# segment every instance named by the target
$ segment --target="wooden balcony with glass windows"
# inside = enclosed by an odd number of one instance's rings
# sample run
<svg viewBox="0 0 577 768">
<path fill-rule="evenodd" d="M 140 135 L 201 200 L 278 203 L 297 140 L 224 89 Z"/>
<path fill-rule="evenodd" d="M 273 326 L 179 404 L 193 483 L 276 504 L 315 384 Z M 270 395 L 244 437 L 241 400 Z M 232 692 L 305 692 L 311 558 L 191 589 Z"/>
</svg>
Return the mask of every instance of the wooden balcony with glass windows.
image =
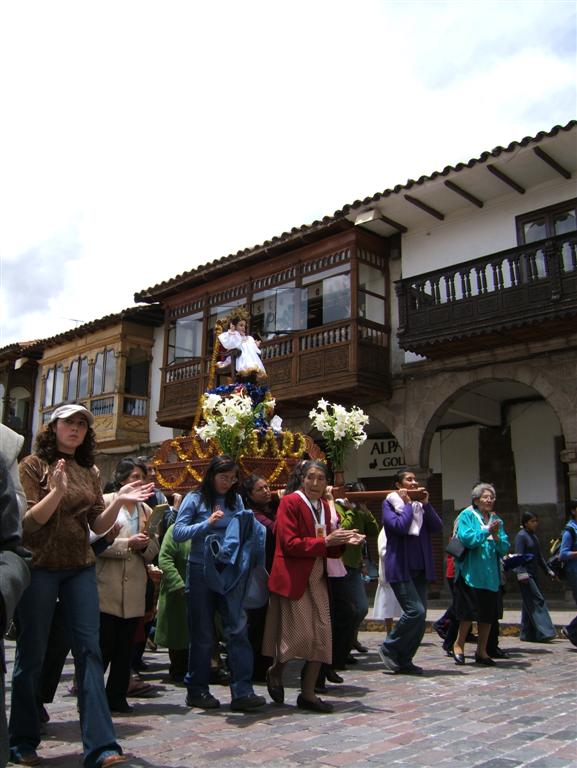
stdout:
<svg viewBox="0 0 577 768">
<path fill-rule="evenodd" d="M 395 285 L 399 304 L 399 344 L 403 349 L 431 358 L 439 358 L 543 339 L 574 332 L 577 315 L 577 232 L 573 231 L 562 235 L 545 239 L 398 281 Z"/>
<path fill-rule="evenodd" d="M 356 231 L 351 232 L 271 261 L 260 269 L 238 270 L 234 278 L 227 276 L 212 283 L 210 293 L 190 291 L 185 299 L 176 296 L 167 307 L 166 362 L 162 369 L 162 383 L 157 421 L 160 425 L 191 429 L 200 396 L 209 386 L 216 324 L 232 314 L 236 306 L 250 313 L 250 334 L 260 336 L 262 356 L 271 391 L 278 403 L 277 412 L 282 416 L 301 416 L 322 397 L 346 404 L 361 404 L 388 396 L 390 389 L 388 297 L 386 248 L 383 243 Z M 228 380 L 225 368 L 214 383 L 225 384 Z"/>
</svg>

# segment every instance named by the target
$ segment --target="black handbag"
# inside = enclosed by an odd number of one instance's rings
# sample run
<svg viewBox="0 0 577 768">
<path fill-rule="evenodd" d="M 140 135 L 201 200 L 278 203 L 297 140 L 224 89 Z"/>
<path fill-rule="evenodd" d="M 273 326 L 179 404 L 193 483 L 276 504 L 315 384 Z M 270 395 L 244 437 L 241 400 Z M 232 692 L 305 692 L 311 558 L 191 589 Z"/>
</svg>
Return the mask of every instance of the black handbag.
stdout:
<svg viewBox="0 0 577 768">
<path fill-rule="evenodd" d="M 467 550 L 466 546 L 462 543 L 458 537 L 453 536 L 449 541 L 446 547 L 446 552 L 449 554 L 455 559 L 460 561 L 464 559 Z"/>
</svg>

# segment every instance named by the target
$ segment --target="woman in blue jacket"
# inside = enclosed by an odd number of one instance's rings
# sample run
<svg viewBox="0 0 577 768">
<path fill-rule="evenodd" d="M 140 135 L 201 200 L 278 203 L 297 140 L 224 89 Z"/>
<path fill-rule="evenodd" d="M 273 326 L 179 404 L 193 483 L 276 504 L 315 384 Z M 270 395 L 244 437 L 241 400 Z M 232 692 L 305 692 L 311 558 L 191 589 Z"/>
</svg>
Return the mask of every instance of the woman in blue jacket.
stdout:
<svg viewBox="0 0 577 768">
<path fill-rule="evenodd" d="M 577 500 L 570 500 L 570 512 L 571 518 L 568 522 L 563 533 L 560 551 L 560 559 L 565 562 L 565 571 L 567 583 L 571 589 L 575 603 L 577 604 Z M 577 646 L 577 615 L 568 626 L 563 628 L 562 633 L 573 645 Z"/>
<path fill-rule="evenodd" d="M 478 623 L 478 637 L 475 662 L 484 666 L 494 666 L 496 662 L 487 654 L 487 642 L 492 624 L 499 620 L 499 594 L 501 583 L 500 559 L 509 551 L 509 542 L 502 519 L 493 511 L 496 495 L 494 487 L 486 483 L 478 483 L 471 492 L 472 504 L 460 513 L 457 523 L 456 535 L 466 548 L 464 559 L 455 562 L 454 602 L 456 615 L 459 622 L 459 632 L 453 648 L 453 656 L 456 663 L 461 665 L 465 663 L 464 646 L 473 620 Z"/>
<path fill-rule="evenodd" d="M 265 697 L 255 695 L 252 684 L 253 656 L 248 636 L 246 614 L 237 593 L 220 594 L 208 583 L 205 572 L 205 540 L 210 534 L 220 541 L 224 539 L 228 525 L 234 517 L 245 510 L 241 497 L 236 491 L 238 469 L 232 457 L 224 455 L 213 458 L 198 489 L 188 494 L 180 506 L 172 534 L 174 542 L 191 541 L 186 583 L 189 635 L 188 671 L 184 680 L 188 692 L 186 702 L 188 706 L 212 710 L 221 704 L 209 691 L 209 683 L 213 637 L 213 619 L 215 609 L 220 614 L 228 652 L 228 660 L 231 673 L 231 709 L 238 711 L 247 711 L 265 705 Z"/>
<path fill-rule="evenodd" d="M 514 541 L 515 554 L 532 555 L 532 559 L 524 565 L 515 568 L 523 603 L 521 618 L 521 625 L 520 640 L 531 642 L 547 642 L 557 637 L 556 631 L 549 613 L 545 599 L 540 589 L 538 577 L 539 569 L 543 570 L 549 577 L 553 578 L 555 574 L 548 567 L 541 552 L 539 541 L 536 535 L 536 531 L 538 524 L 538 517 L 533 512 L 524 511 L 521 520 L 522 526 Z"/>
</svg>

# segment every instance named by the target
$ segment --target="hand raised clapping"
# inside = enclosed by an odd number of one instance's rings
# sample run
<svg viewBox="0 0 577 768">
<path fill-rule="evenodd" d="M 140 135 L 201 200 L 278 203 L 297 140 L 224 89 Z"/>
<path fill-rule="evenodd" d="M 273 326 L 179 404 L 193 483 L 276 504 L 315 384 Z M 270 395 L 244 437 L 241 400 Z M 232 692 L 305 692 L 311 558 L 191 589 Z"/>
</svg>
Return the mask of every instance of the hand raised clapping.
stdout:
<svg viewBox="0 0 577 768">
<path fill-rule="evenodd" d="M 154 491 L 154 483 L 148 483 L 145 484 L 140 481 L 134 481 L 136 482 L 129 483 L 121 487 L 118 493 L 118 497 L 123 503 L 128 502 L 144 502 Z"/>
<path fill-rule="evenodd" d="M 57 460 L 57 463 L 50 479 L 50 490 L 56 491 L 63 496 L 66 493 L 68 482 L 66 471 L 66 463 L 64 459 Z"/>
<path fill-rule="evenodd" d="M 339 546 L 347 544 L 360 544 L 364 542 L 366 537 L 355 529 L 349 530 L 339 528 L 333 531 L 325 537 L 325 544 L 328 546 Z"/>
</svg>

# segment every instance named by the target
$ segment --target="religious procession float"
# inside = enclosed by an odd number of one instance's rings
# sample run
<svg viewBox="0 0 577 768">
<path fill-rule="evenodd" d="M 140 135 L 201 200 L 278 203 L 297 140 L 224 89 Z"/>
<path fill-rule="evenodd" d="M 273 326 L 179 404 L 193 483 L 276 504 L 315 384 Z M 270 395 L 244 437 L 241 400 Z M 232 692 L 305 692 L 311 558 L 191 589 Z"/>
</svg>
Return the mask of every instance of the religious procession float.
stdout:
<svg viewBox="0 0 577 768">
<path fill-rule="evenodd" d="M 208 388 L 200 398 L 190 434 L 165 441 L 152 458 L 157 480 L 164 489 L 183 493 L 199 485 L 212 456 L 226 454 L 236 459 L 242 477 L 253 473 L 265 478 L 272 489 L 284 487 L 298 461 L 304 458 L 329 459 L 334 472 L 343 472 L 345 451 L 353 445 L 359 445 L 367 438 L 364 428 L 369 418 L 356 406 L 349 410 L 321 399 L 309 415 L 312 427 L 318 430 L 324 439 L 324 452 L 309 435 L 282 429 L 282 418 L 275 414 L 275 401 L 266 382 L 266 371 L 261 358 L 260 341 L 248 334 L 248 316 L 242 309 L 216 325 L 216 340 L 211 358 Z M 215 386 L 218 372 L 228 374 L 228 383 Z"/>
</svg>

